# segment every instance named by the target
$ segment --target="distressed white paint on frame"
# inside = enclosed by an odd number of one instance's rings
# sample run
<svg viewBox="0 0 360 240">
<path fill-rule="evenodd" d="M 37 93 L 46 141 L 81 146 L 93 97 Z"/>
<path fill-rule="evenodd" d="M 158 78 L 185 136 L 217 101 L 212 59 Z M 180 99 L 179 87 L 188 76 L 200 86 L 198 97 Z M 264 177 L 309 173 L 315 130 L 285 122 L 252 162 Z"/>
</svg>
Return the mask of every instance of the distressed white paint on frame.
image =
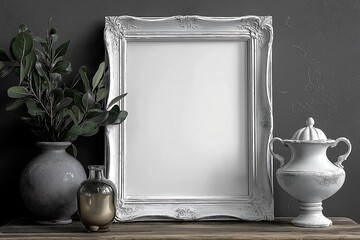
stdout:
<svg viewBox="0 0 360 240">
<path fill-rule="evenodd" d="M 120 103 L 121 107 L 129 111 L 129 116 L 124 125 L 107 127 L 106 132 L 107 145 L 106 156 L 107 175 L 119 189 L 117 221 L 155 220 L 164 219 L 190 220 L 239 218 L 245 220 L 273 220 L 272 164 L 268 145 L 272 132 L 271 73 L 272 28 L 271 17 L 261 17 L 251 16 L 231 18 L 220 18 L 193 16 L 178 16 L 166 18 L 143 18 L 123 16 L 119 17 L 106 17 L 105 38 L 110 70 L 110 99 L 126 91 L 130 94 Z"/>
</svg>

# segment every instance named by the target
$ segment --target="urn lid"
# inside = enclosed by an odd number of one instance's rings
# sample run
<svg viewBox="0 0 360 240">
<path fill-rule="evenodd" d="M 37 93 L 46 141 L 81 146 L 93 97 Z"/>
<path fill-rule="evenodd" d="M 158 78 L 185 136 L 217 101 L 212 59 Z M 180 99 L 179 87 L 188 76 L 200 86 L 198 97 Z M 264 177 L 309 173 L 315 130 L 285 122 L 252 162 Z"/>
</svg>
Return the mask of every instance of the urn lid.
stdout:
<svg viewBox="0 0 360 240">
<path fill-rule="evenodd" d="M 311 117 L 309 117 L 306 121 L 306 127 L 300 129 L 296 131 L 292 137 L 292 140 L 299 141 L 324 141 L 328 140 L 324 132 L 318 128 L 315 128 L 314 126 L 315 122 L 313 118 Z"/>
</svg>

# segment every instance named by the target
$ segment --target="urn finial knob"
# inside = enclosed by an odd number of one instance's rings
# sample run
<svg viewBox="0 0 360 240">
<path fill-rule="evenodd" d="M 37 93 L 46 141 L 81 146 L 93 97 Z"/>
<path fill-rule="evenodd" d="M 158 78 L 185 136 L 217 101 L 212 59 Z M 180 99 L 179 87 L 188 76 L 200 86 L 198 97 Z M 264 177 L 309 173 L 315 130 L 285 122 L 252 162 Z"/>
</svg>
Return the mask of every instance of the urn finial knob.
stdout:
<svg viewBox="0 0 360 240">
<path fill-rule="evenodd" d="M 306 125 L 309 126 L 313 126 L 315 123 L 314 119 L 311 117 L 309 117 L 306 121 Z"/>
</svg>

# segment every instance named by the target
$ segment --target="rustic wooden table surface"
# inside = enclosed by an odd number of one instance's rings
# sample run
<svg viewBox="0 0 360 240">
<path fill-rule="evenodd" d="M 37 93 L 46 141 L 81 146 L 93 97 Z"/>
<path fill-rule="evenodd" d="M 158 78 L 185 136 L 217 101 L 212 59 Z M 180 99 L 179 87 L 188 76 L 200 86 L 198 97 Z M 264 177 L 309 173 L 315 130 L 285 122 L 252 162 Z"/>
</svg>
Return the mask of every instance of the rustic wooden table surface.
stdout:
<svg viewBox="0 0 360 240">
<path fill-rule="evenodd" d="M 170 222 L 148 222 L 122 223 L 112 224 L 110 232 L 98 233 L 87 233 L 81 223 L 75 220 L 71 225 L 56 226 L 42 226 L 32 224 L 23 220 L 17 220 L 0 228 L 0 239 L 24 239 L 29 240 L 52 239 L 66 239 L 70 240 L 93 239 L 195 239 L 292 239 L 360 239 L 360 225 L 348 218 L 338 217 L 332 218 L 334 225 L 328 228 L 313 229 L 296 227 L 290 224 L 290 218 L 278 218 L 272 222 Z"/>
</svg>

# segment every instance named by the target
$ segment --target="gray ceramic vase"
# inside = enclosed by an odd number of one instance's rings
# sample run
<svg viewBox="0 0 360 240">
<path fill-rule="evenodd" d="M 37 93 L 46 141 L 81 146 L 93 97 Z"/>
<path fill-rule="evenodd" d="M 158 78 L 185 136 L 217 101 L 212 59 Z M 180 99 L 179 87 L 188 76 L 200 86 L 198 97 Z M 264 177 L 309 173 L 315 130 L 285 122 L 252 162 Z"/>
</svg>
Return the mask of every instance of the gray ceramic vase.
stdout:
<svg viewBox="0 0 360 240">
<path fill-rule="evenodd" d="M 35 216 L 36 220 L 39 224 L 68 224 L 72 222 L 71 217 L 77 210 L 77 206 L 76 193 L 81 184 L 86 178 L 86 174 L 82 165 L 72 156 L 65 151 L 70 145 L 70 142 L 39 142 L 38 145 L 41 149 L 42 153 L 30 162 L 25 169 L 21 177 L 20 184 L 21 195 L 25 204 L 30 211 Z"/>
</svg>

